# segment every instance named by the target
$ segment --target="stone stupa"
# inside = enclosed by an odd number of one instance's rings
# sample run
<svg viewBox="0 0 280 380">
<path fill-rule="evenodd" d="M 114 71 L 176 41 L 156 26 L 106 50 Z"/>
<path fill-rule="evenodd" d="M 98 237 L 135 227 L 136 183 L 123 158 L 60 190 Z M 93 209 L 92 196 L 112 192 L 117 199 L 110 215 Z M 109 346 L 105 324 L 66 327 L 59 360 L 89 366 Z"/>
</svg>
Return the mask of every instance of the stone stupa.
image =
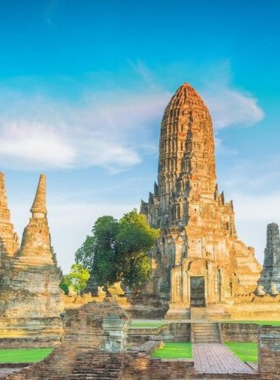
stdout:
<svg viewBox="0 0 280 380">
<path fill-rule="evenodd" d="M 261 266 L 255 257 L 254 249 L 247 246 L 237 238 L 233 201 L 226 202 L 224 194 L 219 192 L 216 178 L 215 151 L 212 122 L 208 109 L 199 95 L 189 84 L 183 84 L 176 92 L 165 110 L 161 126 L 159 149 L 158 181 L 154 187 L 154 193 L 150 193 L 149 202 L 141 202 L 141 212 L 147 216 L 150 225 L 161 230 L 161 236 L 157 242 L 157 247 L 151 253 L 153 268 L 153 278 L 147 289 L 147 296 L 156 297 L 168 306 L 167 318 L 189 318 L 191 308 L 206 308 L 206 311 L 223 310 L 222 305 L 232 303 L 235 296 L 241 293 L 250 293 L 256 289 L 261 270 Z"/>
<path fill-rule="evenodd" d="M 2 242 L 1 255 L 0 301 L 0 343 L 2 347 L 6 345 L 10 347 L 17 346 L 34 346 L 34 342 L 38 345 L 51 345 L 59 339 L 63 332 L 60 315 L 64 309 L 62 301 L 61 291 L 59 287 L 61 276 L 51 245 L 47 216 L 46 201 L 46 176 L 41 174 L 35 199 L 31 209 L 32 215 L 27 226 L 24 231 L 21 245 L 18 251 L 17 246 L 17 238 L 10 223 L 3 175 L 0 175 L 0 189 L 1 193 L 0 236 Z"/>
</svg>

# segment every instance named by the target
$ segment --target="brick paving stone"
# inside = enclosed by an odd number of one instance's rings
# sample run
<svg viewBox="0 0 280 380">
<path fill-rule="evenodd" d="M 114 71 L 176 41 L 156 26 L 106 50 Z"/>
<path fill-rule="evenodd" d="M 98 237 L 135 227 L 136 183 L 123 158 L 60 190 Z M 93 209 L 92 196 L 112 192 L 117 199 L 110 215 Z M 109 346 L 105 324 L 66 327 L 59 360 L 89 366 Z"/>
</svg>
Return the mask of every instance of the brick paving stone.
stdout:
<svg viewBox="0 0 280 380">
<path fill-rule="evenodd" d="M 257 372 L 255 371 L 243 362 L 226 347 L 222 344 L 218 344 L 214 343 L 208 344 L 201 343 L 193 345 L 194 362 L 195 370 L 198 372 L 208 374 L 232 374 L 236 373 L 241 374 L 253 374 Z"/>
</svg>

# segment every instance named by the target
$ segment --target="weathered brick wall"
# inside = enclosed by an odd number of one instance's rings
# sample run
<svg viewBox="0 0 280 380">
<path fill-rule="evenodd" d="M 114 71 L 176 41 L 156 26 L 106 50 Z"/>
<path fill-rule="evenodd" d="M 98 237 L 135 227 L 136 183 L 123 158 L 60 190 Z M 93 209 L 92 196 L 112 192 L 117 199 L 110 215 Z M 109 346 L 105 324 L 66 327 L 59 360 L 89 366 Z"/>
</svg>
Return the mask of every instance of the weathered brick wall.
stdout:
<svg viewBox="0 0 280 380">
<path fill-rule="evenodd" d="M 262 379 L 272 380 L 276 379 L 280 379 L 280 327 L 266 326 L 261 326 L 259 334 L 259 370 Z"/>
<path fill-rule="evenodd" d="M 183 360 L 175 360 L 157 359 L 149 357 L 146 353 L 134 353 L 126 355 L 122 380 L 166 380 L 191 379 L 194 373 L 194 366 L 193 361 Z"/>
<path fill-rule="evenodd" d="M 152 339 L 161 340 L 172 342 L 189 342 L 190 338 L 191 328 L 189 323 L 181 323 L 173 322 L 164 326 L 156 328 L 131 328 L 128 333 L 128 339 L 129 343 L 136 343 L 141 344 L 149 340 L 154 340 Z"/>
<path fill-rule="evenodd" d="M 258 336 L 259 326 L 256 324 L 234 323 L 221 323 L 221 328 L 222 338 L 224 342 L 230 341 L 231 342 L 257 342 L 258 340 Z"/>
<path fill-rule="evenodd" d="M 188 342 L 190 341 L 191 329 L 191 325 L 188 323 L 180 323 L 174 322 L 169 324 L 167 329 L 164 330 L 163 335 L 163 339 L 167 341 L 180 342 Z"/>
<path fill-rule="evenodd" d="M 116 345 L 121 344 L 122 337 L 118 332 L 127 322 L 126 316 L 121 308 L 114 302 L 105 302 L 103 303 L 90 303 L 84 306 L 80 309 L 68 310 L 65 325 L 65 334 L 62 344 L 54 349 L 53 353 L 43 361 L 21 371 L 21 372 L 7 376 L 8 380 L 56 380 L 85 379 L 87 372 L 91 374 L 91 379 L 100 379 L 104 378 L 113 379 L 118 379 L 122 370 L 123 360 L 123 355 L 118 352 L 103 352 L 108 345 L 114 349 Z M 112 327 L 114 331 L 112 335 L 104 327 L 104 320 L 107 324 L 111 317 L 112 321 Z M 117 320 L 120 324 L 116 325 Z"/>
<path fill-rule="evenodd" d="M 155 328 L 130 328 L 128 332 L 128 342 L 132 344 L 142 344 L 150 340 L 156 339 L 161 339 L 162 335 L 163 335 L 163 331 L 165 328 L 165 326 L 161 327 Z"/>
<path fill-rule="evenodd" d="M 56 347 L 59 343 L 59 341 L 49 340 L 48 339 L 44 337 L 42 341 L 40 338 L 33 339 L 27 338 L 28 339 L 13 338 L 15 339 L 11 338 L 0 339 L 0 349 L 24 348 L 43 348 Z"/>
</svg>

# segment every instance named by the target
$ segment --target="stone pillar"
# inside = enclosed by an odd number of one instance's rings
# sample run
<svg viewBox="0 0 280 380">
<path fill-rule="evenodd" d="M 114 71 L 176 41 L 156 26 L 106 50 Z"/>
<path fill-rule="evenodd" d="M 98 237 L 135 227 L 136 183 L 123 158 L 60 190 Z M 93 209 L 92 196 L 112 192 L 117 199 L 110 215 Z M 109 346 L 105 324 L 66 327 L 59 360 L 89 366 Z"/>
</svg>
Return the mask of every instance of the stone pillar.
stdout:
<svg viewBox="0 0 280 380">
<path fill-rule="evenodd" d="M 183 283 L 182 287 L 183 287 L 182 291 L 182 295 L 184 304 L 186 304 L 186 307 L 189 307 L 190 303 L 190 297 L 189 282 L 189 277 L 187 272 L 184 268 L 183 270 L 183 274 L 182 275 L 183 279 Z"/>
<path fill-rule="evenodd" d="M 259 344 L 259 371 L 261 375 L 261 379 L 273 380 L 280 378 L 280 327 L 268 326 L 261 326 L 259 330 L 259 334 L 258 338 Z"/>
<path fill-rule="evenodd" d="M 103 319 L 102 327 L 109 335 L 106 341 L 105 340 L 105 345 L 104 349 L 108 352 L 122 352 L 126 349 L 128 329 L 130 323 L 129 319 L 125 317 L 121 317 L 117 315 L 106 315 Z"/>
</svg>

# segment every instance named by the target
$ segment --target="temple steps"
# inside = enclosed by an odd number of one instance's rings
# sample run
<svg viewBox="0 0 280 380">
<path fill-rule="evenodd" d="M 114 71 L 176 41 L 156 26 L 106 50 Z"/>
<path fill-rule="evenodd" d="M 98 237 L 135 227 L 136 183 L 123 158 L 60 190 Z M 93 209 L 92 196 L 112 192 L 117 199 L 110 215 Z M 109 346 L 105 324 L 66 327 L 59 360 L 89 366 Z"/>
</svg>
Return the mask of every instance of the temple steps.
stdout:
<svg viewBox="0 0 280 380">
<path fill-rule="evenodd" d="M 222 343 L 221 338 L 219 327 L 219 323 L 210 323 L 206 322 L 208 323 L 192 323 L 191 325 L 192 335 L 191 333 L 193 343 Z"/>
<path fill-rule="evenodd" d="M 96 351 L 89 351 L 81 354 L 77 357 L 76 364 L 69 379 L 73 380 L 75 379 L 79 379 L 98 380 L 102 379 L 107 380 L 117 380 L 121 379 L 122 372 L 123 368 L 123 356 L 120 354 L 114 354 L 106 352 Z"/>
</svg>

